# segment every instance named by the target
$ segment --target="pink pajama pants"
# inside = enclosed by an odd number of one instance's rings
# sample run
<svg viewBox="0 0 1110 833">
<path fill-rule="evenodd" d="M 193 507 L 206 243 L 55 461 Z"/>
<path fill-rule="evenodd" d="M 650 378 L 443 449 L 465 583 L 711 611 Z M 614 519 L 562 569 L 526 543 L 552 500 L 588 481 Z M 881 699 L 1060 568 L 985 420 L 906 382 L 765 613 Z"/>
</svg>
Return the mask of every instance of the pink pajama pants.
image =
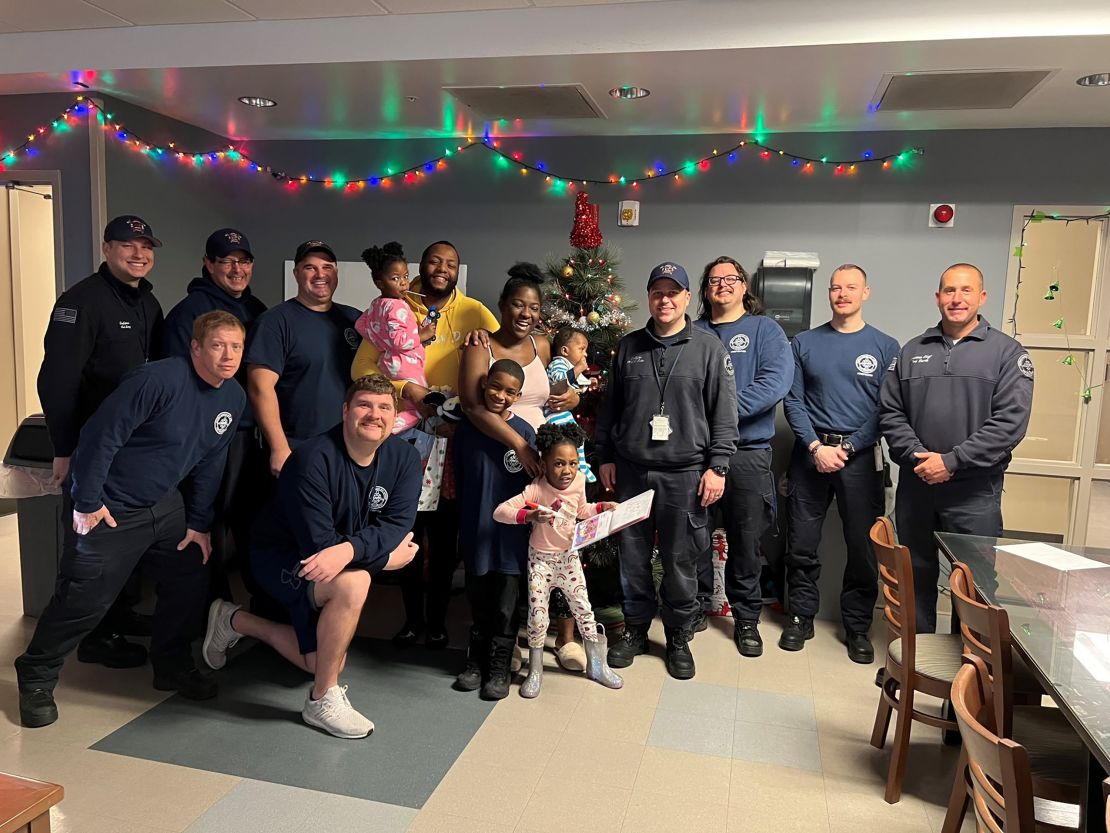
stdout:
<svg viewBox="0 0 1110 833">
<path fill-rule="evenodd" d="M 528 559 L 528 639 L 530 648 L 542 648 L 549 624 L 549 601 L 552 588 L 557 586 L 565 595 L 583 638 L 592 642 L 597 640 L 597 626 L 588 597 L 580 560 L 576 552 L 567 551 L 556 553 L 543 552 L 530 547 Z"/>
</svg>

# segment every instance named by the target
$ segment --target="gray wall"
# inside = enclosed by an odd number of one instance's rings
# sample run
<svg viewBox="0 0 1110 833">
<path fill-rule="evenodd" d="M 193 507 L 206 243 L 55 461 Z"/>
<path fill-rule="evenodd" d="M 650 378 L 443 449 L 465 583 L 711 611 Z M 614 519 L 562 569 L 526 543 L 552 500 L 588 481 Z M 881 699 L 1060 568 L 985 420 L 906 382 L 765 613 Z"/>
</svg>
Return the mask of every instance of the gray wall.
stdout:
<svg viewBox="0 0 1110 833">
<path fill-rule="evenodd" d="M 5 172 L 5 177 L 17 177 L 20 170 L 56 170 L 60 172 L 62 187 L 62 205 L 63 259 L 65 284 L 69 286 L 91 273 L 99 264 L 92 259 L 92 247 L 89 140 L 86 121 L 75 122 L 71 132 L 56 135 L 48 140 L 35 143 L 39 154 L 31 159 L 20 153 L 18 163 Z M 76 96 L 67 94 L 0 96 L 0 154 L 22 143 L 30 130 L 49 123 L 74 102 Z"/>
<path fill-rule="evenodd" d="M 861 171 L 852 177 L 834 177 L 830 169 L 803 176 L 776 159 L 766 162 L 745 151 L 738 162 L 675 184 L 673 180 L 647 183 L 635 191 L 595 186 L 588 190 L 602 209 L 602 229 L 607 243 L 621 248 L 628 298 L 643 302 L 642 283 L 651 266 L 663 259 L 678 260 L 695 274 L 708 259 L 726 252 L 753 269 L 766 249 L 818 251 L 824 265 L 819 282 L 836 263 L 854 260 L 872 275 L 873 295 L 866 312 L 869 320 L 904 341 L 935 321 L 932 293 L 941 269 L 962 259 L 982 266 L 991 292 L 986 315 L 1000 321 L 1012 208 L 1017 203 L 1068 203 L 1106 205 L 1110 200 L 1110 129 L 1066 131 L 941 131 L 929 133 L 782 135 L 771 141 L 803 154 L 856 155 L 866 148 L 879 152 L 920 144 L 927 152 L 905 169 Z M 426 243 L 444 236 L 456 242 L 469 269 L 471 294 L 492 305 L 509 264 L 567 252 L 574 198 L 549 194 L 539 177 L 497 168 L 490 154 L 478 147 L 451 159 L 450 170 L 430 175 L 417 185 L 347 194 L 312 186 L 288 194 L 268 177 L 162 163 L 114 146 L 108 152 L 109 212 L 135 211 L 146 217 L 166 240 L 155 276 L 165 306 L 180 298 L 207 233 L 225 223 L 237 224 L 250 236 L 256 255 L 255 292 L 270 304 L 282 296 L 281 264 L 301 240 L 318 237 L 333 243 L 341 259 L 355 260 L 367 244 L 399 239 L 415 257 Z M 611 172 L 634 173 L 634 165 L 658 159 L 673 165 L 703 149 L 727 146 L 730 136 L 504 140 L 503 146 L 545 161 L 551 170 L 606 177 Z M 321 176 L 340 169 L 350 176 L 380 172 L 385 165 L 406 166 L 438 153 L 443 141 L 364 141 L 254 142 L 248 147 L 255 157 L 278 168 Z M 943 230 L 926 227 L 930 202 L 957 203 L 957 227 Z M 616 227 L 616 202 L 623 197 L 641 200 L 641 226 L 629 230 Z M 824 294 L 814 295 L 815 321 L 827 316 Z M 205 147 L 223 142 L 196 130 Z M 368 282 L 367 273 L 340 277 Z"/>
</svg>

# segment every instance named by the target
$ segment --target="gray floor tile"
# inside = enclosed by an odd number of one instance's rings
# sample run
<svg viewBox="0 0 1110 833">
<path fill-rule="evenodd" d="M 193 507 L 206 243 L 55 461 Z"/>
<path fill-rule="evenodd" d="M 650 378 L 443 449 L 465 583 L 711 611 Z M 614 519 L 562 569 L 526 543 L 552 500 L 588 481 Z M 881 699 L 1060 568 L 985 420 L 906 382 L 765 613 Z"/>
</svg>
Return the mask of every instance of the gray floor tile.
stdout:
<svg viewBox="0 0 1110 833">
<path fill-rule="evenodd" d="M 683 712 L 660 708 L 656 712 L 647 742 L 650 746 L 702 754 L 729 757 L 732 751 L 734 722 L 729 715 L 688 714 Z"/>
<path fill-rule="evenodd" d="M 316 793 L 309 809 L 309 813 L 301 829 L 301 833 L 368 833 L 405 833 L 419 811 L 412 808 L 344 796 Z"/>
<path fill-rule="evenodd" d="M 174 696 L 98 742 L 93 748 L 103 751 L 414 808 L 421 807 L 492 709 L 492 704 L 451 690 L 452 671 L 462 664 L 461 652 L 397 651 L 386 641 L 358 639 L 353 645 L 343 677 L 351 702 L 377 724 L 374 734 L 365 740 L 339 740 L 303 724 L 300 716 L 309 678 L 262 645 L 234 658 L 218 676 L 221 689 L 217 699 L 199 704 Z"/>
<path fill-rule="evenodd" d="M 812 731 L 816 731 L 817 727 L 814 705 L 812 697 L 749 689 L 739 689 L 737 693 L 736 721 L 781 726 Z"/>
<path fill-rule="evenodd" d="M 736 707 L 737 691 L 735 687 L 702 683 L 694 681 L 680 681 L 668 678 L 664 682 L 657 708 L 678 712 L 728 718 L 734 718 Z"/>
<path fill-rule="evenodd" d="M 817 732 L 778 726 L 736 721 L 732 751 L 732 756 L 739 759 L 788 767 L 821 771 Z"/>
</svg>

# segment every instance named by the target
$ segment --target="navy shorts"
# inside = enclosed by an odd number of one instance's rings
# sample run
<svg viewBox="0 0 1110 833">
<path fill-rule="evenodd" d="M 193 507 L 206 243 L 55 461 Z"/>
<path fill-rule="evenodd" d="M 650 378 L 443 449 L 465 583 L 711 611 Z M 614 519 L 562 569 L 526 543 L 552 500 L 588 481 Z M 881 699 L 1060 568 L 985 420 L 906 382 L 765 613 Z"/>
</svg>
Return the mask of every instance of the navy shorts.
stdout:
<svg viewBox="0 0 1110 833">
<path fill-rule="evenodd" d="M 292 567 L 285 567 L 270 554 L 252 550 L 250 557 L 252 570 L 258 583 L 266 594 L 285 607 L 288 612 L 302 655 L 317 651 L 317 636 L 316 629 L 319 611 L 314 592 L 315 583 L 297 575 L 301 565 L 295 562 Z"/>
</svg>

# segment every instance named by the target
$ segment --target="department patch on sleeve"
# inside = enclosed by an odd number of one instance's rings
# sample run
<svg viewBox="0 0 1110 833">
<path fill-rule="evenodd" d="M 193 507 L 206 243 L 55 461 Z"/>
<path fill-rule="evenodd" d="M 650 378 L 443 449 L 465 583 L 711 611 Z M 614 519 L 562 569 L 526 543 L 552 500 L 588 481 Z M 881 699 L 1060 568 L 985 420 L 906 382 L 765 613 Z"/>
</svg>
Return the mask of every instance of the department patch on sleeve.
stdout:
<svg viewBox="0 0 1110 833">
<path fill-rule="evenodd" d="M 52 313 L 52 320 L 60 323 L 75 324 L 77 319 L 78 312 L 77 309 L 60 307 L 56 307 Z"/>
<path fill-rule="evenodd" d="M 726 355 L 724 358 L 724 370 L 727 376 L 734 377 L 734 368 L 732 360 L 730 355 Z"/>
<path fill-rule="evenodd" d="M 887 368 L 887 372 L 894 371 L 897 367 L 898 359 L 897 355 L 892 358 L 890 363 Z"/>
<path fill-rule="evenodd" d="M 1030 379 L 1034 378 L 1034 365 L 1028 353 L 1023 353 L 1017 360 L 1018 369 L 1024 376 Z"/>
</svg>

